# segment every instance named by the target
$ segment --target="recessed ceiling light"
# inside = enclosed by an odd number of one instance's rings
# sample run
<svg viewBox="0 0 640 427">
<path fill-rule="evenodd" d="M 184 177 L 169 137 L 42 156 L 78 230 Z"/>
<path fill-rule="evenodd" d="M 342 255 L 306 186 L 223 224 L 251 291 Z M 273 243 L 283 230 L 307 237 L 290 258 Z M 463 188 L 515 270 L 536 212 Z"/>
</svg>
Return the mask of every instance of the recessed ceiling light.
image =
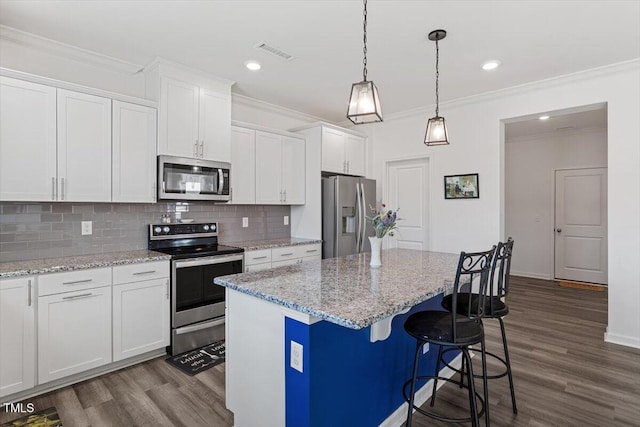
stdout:
<svg viewBox="0 0 640 427">
<path fill-rule="evenodd" d="M 244 63 L 247 68 L 252 71 L 256 71 L 261 69 L 261 65 L 257 61 L 249 60 Z"/>
<path fill-rule="evenodd" d="M 483 69 L 489 71 L 498 68 L 501 63 L 500 61 L 496 60 L 491 60 L 486 62 L 482 65 L 482 67 Z"/>
<path fill-rule="evenodd" d="M 547 120 L 551 117 L 547 115 L 543 115 L 539 117 L 539 120 Z"/>
</svg>

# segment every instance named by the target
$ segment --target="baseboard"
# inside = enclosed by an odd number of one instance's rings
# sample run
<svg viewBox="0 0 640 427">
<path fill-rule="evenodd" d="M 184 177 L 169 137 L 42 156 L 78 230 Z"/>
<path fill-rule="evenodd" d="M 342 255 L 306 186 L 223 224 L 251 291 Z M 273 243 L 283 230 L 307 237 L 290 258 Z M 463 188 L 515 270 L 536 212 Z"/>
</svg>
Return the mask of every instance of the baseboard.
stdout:
<svg viewBox="0 0 640 427">
<path fill-rule="evenodd" d="M 406 421 L 407 415 L 408 403 L 406 401 L 379 425 L 379 427 L 398 427 L 403 426 Z M 432 396 L 433 380 L 430 380 L 415 392 L 415 406 L 421 406 Z M 446 366 L 438 372 L 440 377 L 451 378 L 455 373 L 455 371 Z M 462 354 L 460 354 L 449 363 L 454 369 L 461 369 Z M 447 381 L 439 381 L 436 389 L 440 389 Z M 474 353 L 470 352 L 472 357 Z"/>
<path fill-rule="evenodd" d="M 1 397 L 1 402 L 18 402 L 25 399 L 33 397 L 64 387 L 71 385 L 118 370 L 153 359 L 160 356 L 166 356 L 166 351 L 164 347 L 161 349 L 155 350 L 117 362 L 113 362 L 109 364 L 80 373 L 39 385 L 34 387 L 14 394 Z"/>
<path fill-rule="evenodd" d="M 609 343 L 621 345 L 629 347 L 640 348 L 640 338 L 622 335 L 614 334 L 605 331 L 604 336 L 604 341 Z"/>
<path fill-rule="evenodd" d="M 553 280 L 553 279 L 550 275 L 546 274 L 542 274 L 515 270 L 512 269 L 510 272 L 510 275 L 517 276 L 546 280 Z"/>
</svg>

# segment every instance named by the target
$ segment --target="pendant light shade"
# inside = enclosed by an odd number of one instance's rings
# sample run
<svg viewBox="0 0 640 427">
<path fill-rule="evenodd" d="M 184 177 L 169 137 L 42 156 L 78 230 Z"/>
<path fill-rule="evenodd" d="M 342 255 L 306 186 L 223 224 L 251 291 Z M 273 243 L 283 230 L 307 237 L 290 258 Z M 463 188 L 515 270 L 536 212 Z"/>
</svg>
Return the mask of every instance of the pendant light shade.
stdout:
<svg viewBox="0 0 640 427">
<path fill-rule="evenodd" d="M 444 39 L 446 36 L 446 30 L 435 30 L 429 33 L 428 38 L 436 43 L 436 115 L 428 120 L 424 143 L 426 146 L 449 145 L 449 138 L 446 123 L 444 118 L 439 116 L 439 48 L 438 41 Z"/>
<path fill-rule="evenodd" d="M 363 45 L 363 52 L 364 56 L 363 63 L 363 81 L 352 84 L 352 88 L 348 106 L 347 118 L 355 124 L 361 124 L 379 122 L 383 121 L 379 98 L 377 88 L 373 82 L 367 80 L 367 0 L 364 0 Z"/>
<path fill-rule="evenodd" d="M 373 82 L 367 80 L 353 84 L 350 97 L 347 117 L 355 124 L 378 122 L 382 122 L 381 110 L 377 88 Z"/>
<path fill-rule="evenodd" d="M 436 116 L 429 119 L 427 124 L 427 128 L 425 138 L 425 144 L 429 146 L 441 145 L 445 145 L 449 144 L 448 137 L 448 133 L 445 120 L 443 117 Z"/>
</svg>

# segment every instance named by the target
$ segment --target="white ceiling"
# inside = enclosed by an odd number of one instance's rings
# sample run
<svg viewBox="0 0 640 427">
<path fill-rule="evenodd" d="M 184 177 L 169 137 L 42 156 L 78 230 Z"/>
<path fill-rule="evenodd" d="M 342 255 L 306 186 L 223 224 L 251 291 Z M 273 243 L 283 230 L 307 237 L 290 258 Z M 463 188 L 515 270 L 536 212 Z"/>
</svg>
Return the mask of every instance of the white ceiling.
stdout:
<svg viewBox="0 0 640 427">
<path fill-rule="evenodd" d="M 234 92 L 337 122 L 344 121 L 350 85 L 362 79 L 362 2 L 352 1 L 58 1 L 0 0 L 0 24 L 142 65 L 159 56 L 236 81 Z M 392 1 L 370 0 L 368 6 L 368 77 L 378 85 L 384 115 L 434 104 L 435 45 L 425 38 L 431 30 L 442 28 L 448 31 L 448 37 L 440 43 L 441 101 L 449 100 L 628 60 L 640 57 L 640 1 L 559 1 Z M 296 60 L 285 62 L 253 48 L 261 40 L 295 56 Z M 502 66 L 491 73 L 481 70 L 480 65 L 487 59 L 500 59 Z M 264 67 L 258 72 L 249 72 L 242 64 L 249 59 L 258 59 Z"/>
<path fill-rule="evenodd" d="M 607 129 L 607 110 L 604 106 L 600 108 L 572 113 L 567 113 L 561 112 L 544 114 L 550 117 L 546 120 L 541 120 L 537 117 L 512 123 L 505 124 L 505 141 L 509 142 L 515 138 L 528 137 L 543 134 L 547 135 L 555 133 L 562 133 L 571 132 L 588 129 Z M 541 112 L 540 116 L 544 115 Z"/>
</svg>

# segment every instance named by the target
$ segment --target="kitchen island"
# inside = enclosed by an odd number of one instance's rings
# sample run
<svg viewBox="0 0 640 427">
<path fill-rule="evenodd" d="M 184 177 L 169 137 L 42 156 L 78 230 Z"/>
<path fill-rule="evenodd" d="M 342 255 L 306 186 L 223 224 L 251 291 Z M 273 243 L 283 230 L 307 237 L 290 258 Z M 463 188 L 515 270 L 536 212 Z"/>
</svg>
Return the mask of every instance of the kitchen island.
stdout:
<svg viewBox="0 0 640 427">
<path fill-rule="evenodd" d="M 418 310 L 439 309 L 442 296 L 452 287 L 459 255 L 401 249 L 382 251 L 382 268 L 370 269 L 368 253 L 310 262 L 258 272 L 238 274 L 216 278 L 215 283 L 226 287 L 227 342 L 226 385 L 227 406 L 234 414 L 236 427 L 263 426 L 357 426 L 400 425 L 406 414 L 406 405 L 402 397 L 402 384 L 409 378 L 415 341 L 404 332 L 403 324 L 407 316 Z M 433 374 L 436 351 L 425 348 L 421 369 L 422 374 Z M 424 401 L 431 387 L 423 387 L 418 397 Z"/>
</svg>

